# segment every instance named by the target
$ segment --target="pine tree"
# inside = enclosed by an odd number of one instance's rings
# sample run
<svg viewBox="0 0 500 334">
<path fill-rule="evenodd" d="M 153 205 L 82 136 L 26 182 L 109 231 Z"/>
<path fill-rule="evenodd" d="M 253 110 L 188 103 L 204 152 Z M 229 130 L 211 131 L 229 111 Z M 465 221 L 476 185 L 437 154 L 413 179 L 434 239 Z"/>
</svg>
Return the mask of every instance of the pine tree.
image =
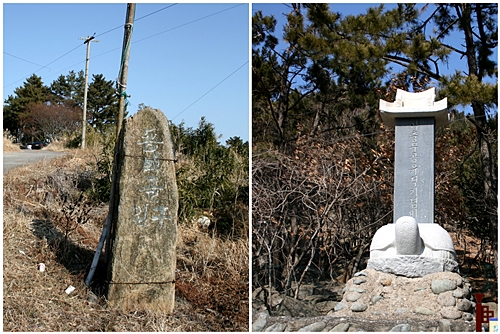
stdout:
<svg viewBox="0 0 500 334">
<path fill-rule="evenodd" d="M 89 86 L 87 98 L 87 113 L 88 111 L 87 119 L 89 124 L 101 132 L 109 125 L 116 124 L 118 116 L 118 104 L 119 102 L 113 80 L 107 81 L 101 73 L 97 75 L 93 75 L 93 79 Z"/>
<path fill-rule="evenodd" d="M 84 72 L 80 71 L 77 75 L 74 71 L 70 71 L 68 75 L 65 76 L 61 75 L 55 80 L 53 82 L 50 87 L 51 91 L 54 96 L 54 100 L 58 103 L 62 103 L 68 107 L 72 107 L 79 106 L 81 109 L 83 106 Z"/>
<path fill-rule="evenodd" d="M 462 227 L 481 240 L 481 254 L 488 246 L 496 255 L 497 233 L 497 65 L 492 51 L 497 48 L 497 4 L 441 4 L 431 5 L 399 4 L 388 11 L 384 5 L 371 6 L 364 14 L 345 16 L 334 11 L 337 4 L 292 4 L 282 31 L 276 30 L 276 19 L 257 11 L 253 18 L 252 145 L 254 259 L 254 281 L 290 292 L 291 280 L 303 280 L 307 263 L 335 274 L 338 267 L 344 267 L 353 272 L 359 263 L 351 267 L 353 258 L 360 259 L 368 247 L 376 225 L 389 223 L 387 215 L 392 206 L 391 190 L 393 133 L 382 131 L 378 111 L 378 99 L 394 100 L 397 88 L 417 92 L 436 86 L 439 99 L 447 96 L 450 111 L 459 105 L 472 107 L 474 115 L 453 123 L 438 134 L 438 144 L 442 160 L 438 160 L 439 176 L 436 220 Z M 464 62 L 454 75 L 443 75 L 452 54 L 458 54 Z M 450 42 L 451 32 L 466 40 L 462 46 Z M 278 46 L 277 36 L 281 34 L 285 43 Z"/>
<path fill-rule="evenodd" d="M 3 120 L 4 122 L 3 126 L 5 131 L 7 129 L 17 136 L 19 141 L 21 140 L 22 132 L 22 127 L 21 116 L 28 112 L 28 108 L 32 105 L 39 103 L 46 103 L 50 101 L 52 97 L 49 88 L 44 85 L 41 78 L 34 74 L 24 82 L 23 86 L 19 87 L 14 90 L 14 96 L 10 94 L 4 102 Z"/>
</svg>

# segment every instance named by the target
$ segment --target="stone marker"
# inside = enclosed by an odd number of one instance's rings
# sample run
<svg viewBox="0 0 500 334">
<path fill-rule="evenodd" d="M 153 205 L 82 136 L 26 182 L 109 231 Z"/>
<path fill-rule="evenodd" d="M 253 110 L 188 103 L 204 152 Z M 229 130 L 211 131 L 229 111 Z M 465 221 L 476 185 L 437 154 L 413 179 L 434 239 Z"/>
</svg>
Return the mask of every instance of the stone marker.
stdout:
<svg viewBox="0 0 500 334">
<path fill-rule="evenodd" d="M 435 127 L 448 125 L 447 99 L 435 102 L 435 87 L 420 93 L 411 93 L 397 89 L 396 100 L 394 104 L 380 99 L 380 108 L 382 119 L 387 126 L 395 127 L 395 169 L 394 192 L 394 205 L 393 222 L 403 216 L 410 216 L 416 219 L 418 223 L 434 223 L 434 165 L 435 143 Z"/>
<path fill-rule="evenodd" d="M 367 268 L 409 277 L 417 277 L 440 271 L 458 271 L 455 252 L 450 235 L 440 226 L 434 223 L 434 175 L 435 127 L 448 124 L 447 100 L 435 101 L 435 87 L 420 93 L 410 93 L 397 89 L 395 103 L 380 100 L 380 110 L 383 121 L 388 127 L 395 127 L 395 167 L 393 223 L 382 227 L 375 233 L 370 249 L 370 258 Z"/>
<path fill-rule="evenodd" d="M 111 255 L 108 267 L 108 300 L 110 305 L 126 311 L 147 310 L 168 313 L 173 311 L 174 306 L 177 230 L 178 196 L 174 163 L 175 158 L 173 144 L 166 117 L 160 110 L 144 109 L 124 121 L 119 141 L 118 167 L 111 237 Z"/>
<path fill-rule="evenodd" d="M 420 223 L 434 223 L 434 154 L 435 150 L 434 143 L 434 119 L 429 117 L 422 118 L 397 118 L 395 129 L 395 163 L 394 186 L 394 210 L 393 217 L 394 221 L 403 216 L 410 216 L 416 219 Z"/>
</svg>

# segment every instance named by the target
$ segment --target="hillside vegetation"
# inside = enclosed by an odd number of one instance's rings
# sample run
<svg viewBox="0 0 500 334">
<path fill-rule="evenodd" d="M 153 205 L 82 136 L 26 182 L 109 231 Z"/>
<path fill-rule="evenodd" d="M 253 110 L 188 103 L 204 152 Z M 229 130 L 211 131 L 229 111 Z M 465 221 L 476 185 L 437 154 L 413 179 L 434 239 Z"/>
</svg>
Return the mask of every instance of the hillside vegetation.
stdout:
<svg viewBox="0 0 500 334">
<path fill-rule="evenodd" d="M 5 331 L 210 331 L 248 331 L 249 298 L 248 213 L 248 154 L 235 148 L 245 150 L 245 144 L 235 137 L 231 145 L 223 146 L 212 140 L 201 155 L 187 150 L 185 142 L 196 137 L 197 129 L 180 129 L 172 127 L 178 138 L 179 150 L 177 169 L 180 196 L 179 237 L 177 248 L 176 299 L 175 312 L 171 315 L 143 312 L 126 313 L 108 308 L 104 294 L 105 268 L 102 258 L 91 288 L 83 285 L 101 234 L 108 208 L 106 199 L 109 194 L 111 138 L 103 137 L 85 150 L 71 150 L 63 157 L 16 169 L 4 175 L 4 263 L 3 274 L 4 302 L 3 327 Z M 212 223 L 207 229 L 202 229 L 195 223 L 197 216 L 203 214 L 210 216 Z M 202 122 L 205 133 L 216 139 L 213 127 L 208 123 Z M 64 291 L 70 286 L 77 288 L 69 294 Z M 45 265 L 45 271 L 39 271 L 40 262 Z M 195 147 L 202 148 L 201 141 Z M 218 177 L 217 182 L 209 177 Z"/>
<path fill-rule="evenodd" d="M 379 100 L 394 101 L 398 89 L 417 93 L 436 87 L 436 100 L 447 98 L 452 123 L 436 131 L 435 178 L 435 221 L 446 229 L 454 239 L 462 276 L 488 283 L 473 285 L 476 291 L 486 293 L 496 300 L 498 263 L 497 185 L 498 181 L 497 66 L 493 53 L 497 48 L 497 4 L 400 4 L 392 6 L 373 5 L 360 15 L 344 15 L 335 11 L 336 4 L 290 4 L 284 16 L 285 24 L 263 10 L 254 12 L 252 24 L 253 33 L 252 64 L 252 278 L 253 289 L 264 288 L 268 291 L 267 310 L 274 312 L 271 298 L 272 290 L 297 299 L 301 285 L 313 280 L 343 283 L 356 272 L 366 267 L 372 237 L 381 226 L 392 223 L 394 183 L 394 130 L 384 125 L 379 114 Z M 450 48 L 451 34 L 468 41 L 459 48 Z M 452 54 L 462 55 L 459 62 L 452 64 L 449 60 Z M 456 74 L 444 75 L 444 70 L 456 65 Z"/>
</svg>

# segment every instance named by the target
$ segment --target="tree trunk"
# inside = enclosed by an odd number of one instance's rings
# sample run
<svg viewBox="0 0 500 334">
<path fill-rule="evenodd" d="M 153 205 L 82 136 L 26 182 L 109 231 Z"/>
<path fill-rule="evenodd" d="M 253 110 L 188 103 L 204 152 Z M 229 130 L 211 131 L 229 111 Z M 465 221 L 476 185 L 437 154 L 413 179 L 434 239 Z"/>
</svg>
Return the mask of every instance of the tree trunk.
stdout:
<svg viewBox="0 0 500 334">
<path fill-rule="evenodd" d="M 484 104 L 474 101 L 471 104 L 475 119 L 471 122 L 476 126 L 478 146 L 480 150 L 482 174 L 484 175 L 483 185 L 485 197 L 488 203 L 494 205 L 497 191 L 496 186 L 496 179 L 494 169 L 494 163 L 492 159 L 491 145 L 488 138 L 487 122 Z M 476 47 L 474 41 L 474 34 L 472 26 L 472 4 L 455 4 L 455 8 L 465 35 L 467 64 L 468 63 L 469 76 L 476 76 L 479 83 L 482 82 L 482 74 L 479 68 L 478 60 L 476 58 Z M 475 4 L 478 6 L 481 4 Z"/>
</svg>

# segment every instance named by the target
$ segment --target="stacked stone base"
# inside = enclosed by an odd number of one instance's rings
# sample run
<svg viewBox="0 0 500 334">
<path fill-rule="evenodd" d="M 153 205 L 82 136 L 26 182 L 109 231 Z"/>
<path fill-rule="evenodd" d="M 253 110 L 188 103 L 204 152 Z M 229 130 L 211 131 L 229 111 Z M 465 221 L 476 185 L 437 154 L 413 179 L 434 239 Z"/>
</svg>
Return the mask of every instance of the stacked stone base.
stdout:
<svg viewBox="0 0 500 334">
<path fill-rule="evenodd" d="M 416 255 L 410 255 L 402 256 L 394 257 L 369 259 L 367 267 L 378 271 L 409 277 L 422 277 L 433 273 L 444 272 L 459 272 L 458 263 L 452 259 L 424 257 Z"/>
<path fill-rule="evenodd" d="M 269 316 L 263 312 L 257 315 L 252 327 L 252 332 L 475 332 L 475 324 L 471 322 L 444 319 L 438 320 L 393 319 L 380 319 L 376 320 L 364 319 L 360 317 L 343 317 L 325 316 L 310 318 L 296 318 L 285 316 L 275 317 Z"/>
<path fill-rule="evenodd" d="M 474 324 L 475 304 L 472 300 L 470 284 L 455 272 L 441 272 L 429 274 L 419 278 L 410 278 L 382 272 L 367 268 L 347 282 L 344 291 L 342 300 L 329 315 L 369 319 L 373 320 L 386 319 L 401 319 L 427 321 L 437 321 L 444 320 L 462 321 Z"/>
</svg>

